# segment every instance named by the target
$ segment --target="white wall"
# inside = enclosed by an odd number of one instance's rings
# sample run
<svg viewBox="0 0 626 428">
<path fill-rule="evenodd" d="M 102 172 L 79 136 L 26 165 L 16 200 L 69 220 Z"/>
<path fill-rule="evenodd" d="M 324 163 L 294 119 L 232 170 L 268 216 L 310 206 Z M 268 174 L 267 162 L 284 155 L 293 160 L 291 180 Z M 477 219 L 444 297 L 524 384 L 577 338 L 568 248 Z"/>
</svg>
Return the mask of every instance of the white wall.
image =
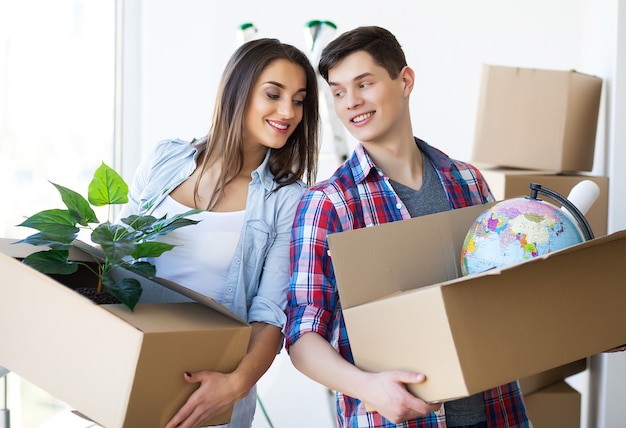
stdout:
<svg viewBox="0 0 626 428">
<path fill-rule="evenodd" d="M 382 10 L 378 1 L 337 1 L 297 2 L 265 1 L 237 0 L 229 2 L 190 0 L 154 0 L 142 3 L 141 39 L 142 143 L 149 144 L 161 138 L 176 136 L 184 137 L 204 132 L 208 124 L 215 89 L 221 68 L 237 44 L 236 30 L 242 22 L 253 22 L 260 31 L 259 36 L 275 37 L 304 49 L 303 25 L 310 19 L 330 20 L 338 25 L 337 34 L 359 25 L 377 24 L 389 28 L 404 46 L 409 62 L 417 71 L 417 83 L 411 102 L 416 134 L 456 157 L 468 158 L 472 146 L 481 63 L 490 63 L 542 68 L 573 69 L 599 75 L 605 68 L 585 50 L 583 30 L 602 23 L 586 22 L 585 1 L 557 0 L 506 1 L 494 0 L 392 1 Z"/>
<path fill-rule="evenodd" d="M 385 0 L 319 0 L 315 2 L 264 0 L 234 0 L 228 1 L 200 0 L 125 0 L 131 21 L 125 24 L 126 56 L 132 56 L 135 66 L 127 69 L 124 134 L 127 138 L 123 174 L 129 177 L 137 157 L 160 139 L 173 137 L 190 138 L 204 134 L 208 128 L 215 90 L 223 65 L 237 44 L 236 32 L 240 23 L 253 22 L 260 31 L 259 36 L 277 38 L 305 49 L 304 24 L 311 19 L 330 20 L 338 25 L 337 33 L 362 25 L 379 25 L 390 29 L 403 45 L 410 65 L 416 70 L 417 82 L 412 98 L 412 111 L 415 134 L 457 158 L 469 160 L 473 138 L 481 63 L 540 68 L 573 69 L 602 77 L 605 81 L 598 131 L 594 173 L 610 176 L 610 195 L 609 230 L 626 229 L 626 167 L 626 122 L 617 119 L 626 116 L 626 13 L 624 0 Z M 612 381 L 626 376 L 626 359 L 623 354 L 592 358 L 591 389 L 594 394 L 588 394 L 590 427 L 615 427 L 626 418 L 626 410 L 618 400 L 624 393 L 623 385 Z"/>
</svg>

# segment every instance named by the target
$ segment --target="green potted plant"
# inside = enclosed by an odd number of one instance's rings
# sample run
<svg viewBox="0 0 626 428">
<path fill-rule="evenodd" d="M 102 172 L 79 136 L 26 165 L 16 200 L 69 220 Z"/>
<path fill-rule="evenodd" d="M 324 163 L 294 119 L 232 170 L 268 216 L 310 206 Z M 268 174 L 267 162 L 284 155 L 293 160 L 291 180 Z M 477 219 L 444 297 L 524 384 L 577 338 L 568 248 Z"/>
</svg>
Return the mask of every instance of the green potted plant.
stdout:
<svg viewBox="0 0 626 428">
<path fill-rule="evenodd" d="M 98 293 L 102 292 L 104 287 L 111 294 L 130 309 L 134 309 L 141 296 L 142 288 L 138 280 L 131 278 L 115 279 L 110 273 L 119 268 L 128 270 L 150 278 L 156 276 L 156 267 L 144 258 L 155 258 L 172 249 L 174 245 L 153 241 L 157 236 L 164 235 L 178 228 L 199 223 L 186 217 L 200 210 L 192 210 L 167 218 L 166 216 L 158 218 L 144 213 L 121 219 L 121 223 L 111 223 L 113 205 L 128 203 L 128 186 L 120 175 L 104 163 L 96 170 L 88 187 L 88 196 L 87 200 L 78 193 L 60 185 L 52 183 L 59 192 L 67 209 L 50 209 L 39 212 L 27 218 L 19 226 L 29 227 L 39 231 L 17 242 L 48 247 L 26 257 L 23 262 L 43 273 L 66 275 L 75 273 L 81 264 L 92 271 L 98 278 Z M 86 263 L 69 259 L 69 249 L 76 247 L 92 256 L 94 263 Z M 81 227 L 91 229 L 91 241 L 99 246 L 99 248 L 86 245 L 77 239 Z M 109 206 L 107 221 L 100 223 L 92 206 L 98 207 Z"/>
</svg>

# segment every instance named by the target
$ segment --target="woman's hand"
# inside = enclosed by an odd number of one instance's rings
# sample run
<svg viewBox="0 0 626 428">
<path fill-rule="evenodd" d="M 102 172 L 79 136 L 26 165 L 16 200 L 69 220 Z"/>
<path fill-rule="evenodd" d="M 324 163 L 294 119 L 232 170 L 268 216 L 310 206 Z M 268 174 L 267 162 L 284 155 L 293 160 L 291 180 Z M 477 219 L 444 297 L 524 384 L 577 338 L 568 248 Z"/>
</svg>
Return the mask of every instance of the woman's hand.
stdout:
<svg viewBox="0 0 626 428">
<path fill-rule="evenodd" d="M 207 420 L 224 412 L 246 395 L 240 391 L 232 374 L 225 374 L 209 371 L 203 371 L 194 373 L 184 373 L 184 379 L 189 383 L 199 383 L 198 389 L 194 391 L 187 401 L 176 414 L 168 423 L 165 428 L 194 428 L 201 427 Z"/>
<path fill-rule="evenodd" d="M 247 395 L 251 389 L 270 366 L 278 350 L 282 340 L 281 328 L 256 321 L 251 323 L 252 330 L 248 350 L 236 370 L 228 374 L 211 371 L 203 371 L 192 373 L 185 373 L 184 377 L 187 382 L 200 384 L 198 388 L 164 428 L 195 428 L 199 427 L 210 418 L 219 415 Z"/>
</svg>

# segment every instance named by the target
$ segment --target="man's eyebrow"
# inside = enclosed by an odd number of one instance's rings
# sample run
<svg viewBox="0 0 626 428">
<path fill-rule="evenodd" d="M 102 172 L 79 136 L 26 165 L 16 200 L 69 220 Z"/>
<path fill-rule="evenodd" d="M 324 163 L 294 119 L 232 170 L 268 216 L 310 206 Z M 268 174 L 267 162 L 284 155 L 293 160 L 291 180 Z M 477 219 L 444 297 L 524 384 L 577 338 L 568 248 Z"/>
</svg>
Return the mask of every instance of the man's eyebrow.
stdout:
<svg viewBox="0 0 626 428">
<path fill-rule="evenodd" d="M 366 72 L 356 76 L 352 79 L 353 82 L 356 81 L 360 80 L 366 77 L 373 76 L 373 73 L 367 72 Z M 341 85 L 337 82 L 330 81 L 327 83 L 331 86 L 338 86 Z"/>
</svg>

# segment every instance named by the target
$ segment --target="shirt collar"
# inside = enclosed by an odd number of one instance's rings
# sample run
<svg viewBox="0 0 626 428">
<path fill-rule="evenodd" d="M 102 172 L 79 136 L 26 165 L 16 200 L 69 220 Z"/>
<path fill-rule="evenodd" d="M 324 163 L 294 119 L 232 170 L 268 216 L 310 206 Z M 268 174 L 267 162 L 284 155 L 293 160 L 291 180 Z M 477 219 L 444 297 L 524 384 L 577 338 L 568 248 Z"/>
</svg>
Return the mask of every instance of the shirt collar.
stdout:
<svg viewBox="0 0 626 428">
<path fill-rule="evenodd" d="M 267 191 L 273 190 L 276 185 L 274 178 L 274 175 L 270 172 L 269 165 L 269 161 L 271 154 L 271 149 L 268 149 L 262 162 L 252 173 L 252 179 L 254 183 L 257 179 L 264 186 Z"/>
<path fill-rule="evenodd" d="M 386 175 L 374 163 L 367 153 L 360 141 L 355 148 L 352 156 L 348 161 L 351 170 L 357 184 L 361 183 L 367 177 L 373 172 L 382 176 Z M 446 156 L 443 152 L 431 146 L 421 139 L 414 137 L 415 142 L 424 155 L 426 159 L 430 160 L 437 168 L 450 168 L 452 162 L 450 158 Z"/>
<path fill-rule="evenodd" d="M 378 174 L 378 169 L 367 153 L 360 141 L 356 146 L 352 155 L 348 162 L 356 183 L 359 184 L 374 170 Z"/>
</svg>

